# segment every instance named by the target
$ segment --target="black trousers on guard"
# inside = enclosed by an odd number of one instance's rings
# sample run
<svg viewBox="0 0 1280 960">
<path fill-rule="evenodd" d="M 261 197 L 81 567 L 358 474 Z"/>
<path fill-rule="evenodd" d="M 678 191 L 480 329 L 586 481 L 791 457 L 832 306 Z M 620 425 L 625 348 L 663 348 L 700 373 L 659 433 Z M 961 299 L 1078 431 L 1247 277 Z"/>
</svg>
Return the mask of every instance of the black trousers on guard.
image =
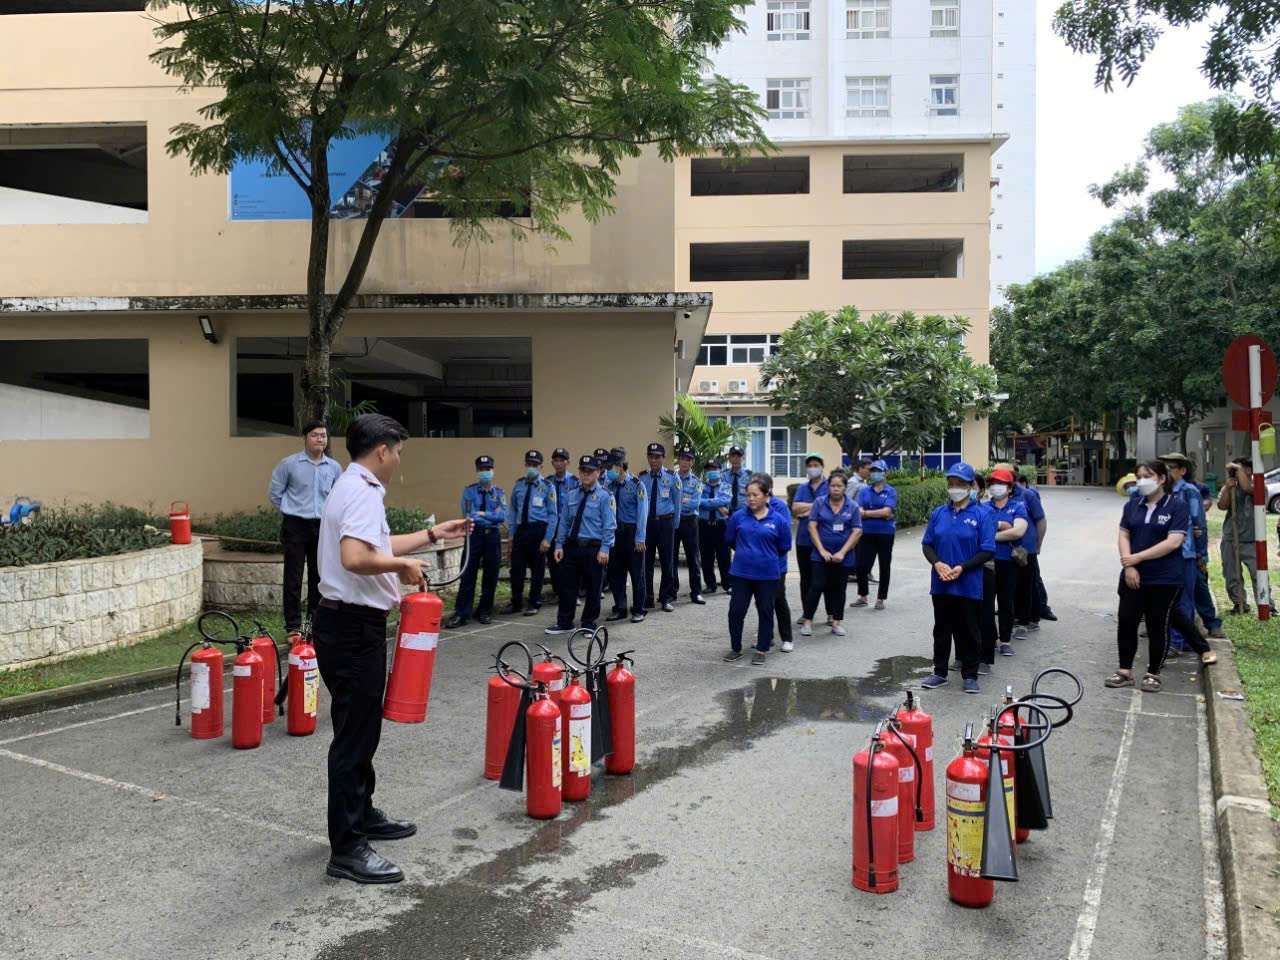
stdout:
<svg viewBox="0 0 1280 960">
<path fill-rule="evenodd" d="M 511 602 L 516 609 L 523 607 L 523 593 L 526 569 L 530 572 L 528 604 L 534 608 L 540 606 L 547 555 L 541 551 L 541 544 L 546 536 L 547 522 L 537 522 L 518 526 L 511 540 L 510 570 Z"/>
<path fill-rule="evenodd" d="M 677 548 L 683 551 L 687 566 L 691 596 L 701 595 L 702 589 L 699 535 L 699 521 L 695 514 L 681 517 L 675 531 Z M 672 599 L 680 592 L 679 560 L 673 549 L 674 584 L 675 588 Z"/>
<path fill-rule="evenodd" d="M 312 520 L 285 514 L 282 518 L 280 537 L 284 556 L 283 589 L 283 616 L 286 631 L 300 630 L 302 625 L 301 598 L 300 600 L 304 562 L 307 574 L 307 616 L 314 618 L 320 598 L 317 553 L 320 524 L 319 518 Z"/>
<path fill-rule="evenodd" d="M 675 532 L 674 515 L 656 516 L 649 517 L 646 536 L 645 571 L 645 606 L 652 607 L 657 602 L 674 602 L 678 588 L 674 560 Z M 654 572 L 655 560 L 660 564 L 661 574 L 658 591 L 654 592 Z"/>
<path fill-rule="evenodd" d="M 726 591 L 730 589 L 730 573 L 731 559 L 730 548 L 724 538 L 726 523 L 724 517 L 713 521 L 699 519 L 699 545 L 703 585 L 708 591 L 722 585 Z M 720 573 L 717 579 L 717 565 Z"/>
<path fill-rule="evenodd" d="M 465 620 L 472 616 L 476 582 L 481 566 L 483 566 L 482 590 L 479 602 L 474 608 L 474 612 L 489 614 L 493 612 L 494 601 L 499 574 L 501 542 L 499 529 L 492 527 L 472 531 L 469 560 L 461 579 L 454 607 L 454 613 Z"/>
<path fill-rule="evenodd" d="M 613 612 L 617 614 L 643 614 L 645 604 L 644 567 L 646 553 L 635 553 L 636 523 L 618 524 L 616 529 L 614 546 L 611 551 L 607 571 L 608 581 L 613 599 Z M 629 577 L 633 600 L 629 609 L 627 603 L 627 582 Z"/>
<path fill-rule="evenodd" d="M 355 829 L 371 816 L 375 779 L 373 761 L 380 739 L 387 662 L 386 617 L 373 612 L 363 614 L 319 606 L 311 620 L 318 668 L 330 697 L 333 738 L 328 754 L 328 836 L 334 854 L 350 853 L 363 842 Z"/>
<path fill-rule="evenodd" d="M 587 584 L 580 626 L 593 628 L 597 626 L 601 607 L 601 586 L 605 569 L 597 560 L 601 544 L 599 540 L 566 541 L 563 550 L 563 559 L 560 565 L 559 601 L 557 621 L 559 627 L 566 629 L 573 627 L 579 591 L 579 583 L 585 580 Z"/>
<path fill-rule="evenodd" d="M 980 656 L 980 623 L 982 600 L 946 594 L 933 594 L 932 599 L 934 614 L 934 670 L 937 675 L 947 677 L 948 665 L 953 644 L 957 658 L 961 663 L 961 676 L 966 679 L 977 679 Z"/>
</svg>

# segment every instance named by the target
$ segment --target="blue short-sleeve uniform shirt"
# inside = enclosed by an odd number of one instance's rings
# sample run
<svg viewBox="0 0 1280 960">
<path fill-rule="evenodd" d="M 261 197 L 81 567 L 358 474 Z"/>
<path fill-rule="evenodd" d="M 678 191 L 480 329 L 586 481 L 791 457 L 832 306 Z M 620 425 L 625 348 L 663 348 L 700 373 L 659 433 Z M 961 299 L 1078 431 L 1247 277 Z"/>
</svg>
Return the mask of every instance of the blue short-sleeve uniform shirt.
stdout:
<svg viewBox="0 0 1280 960">
<path fill-rule="evenodd" d="M 931 516 L 922 541 L 922 546 L 931 546 L 943 562 L 951 566 L 962 566 L 980 552 L 995 552 L 995 512 L 978 504 L 970 502 L 957 511 L 949 503 L 936 508 Z M 967 571 L 955 580 L 943 582 L 935 569 L 931 570 L 931 595 L 947 594 L 981 600 L 983 593 L 983 573 L 980 566 Z"/>
</svg>

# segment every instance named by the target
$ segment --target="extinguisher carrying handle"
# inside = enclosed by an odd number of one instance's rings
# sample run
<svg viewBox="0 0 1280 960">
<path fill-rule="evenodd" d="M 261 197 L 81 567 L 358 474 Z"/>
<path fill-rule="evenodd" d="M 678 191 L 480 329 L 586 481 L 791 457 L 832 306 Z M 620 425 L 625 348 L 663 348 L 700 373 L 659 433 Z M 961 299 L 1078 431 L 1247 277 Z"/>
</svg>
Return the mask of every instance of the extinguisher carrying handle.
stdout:
<svg viewBox="0 0 1280 960">
<path fill-rule="evenodd" d="M 634 666 L 636 661 L 629 655 L 635 652 L 635 649 L 624 651 L 616 655 L 614 663 L 620 666 L 624 661 Z"/>
<path fill-rule="evenodd" d="M 1018 700 L 1015 705 L 1026 704 L 1041 706 L 1048 710 L 1065 710 L 1065 716 L 1060 720 L 1049 725 L 1053 729 L 1057 729 L 1066 725 L 1073 719 L 1074 712 L 1071 703 L 1065 699 L 1054 694 L 1042 693 L 1032 693 L 1026 695 Z M 1041 729 L 1040 725 L 1026 723 L 1022 724 L 1029 729 Z"/>
<path fill-rule="evenodd" d="M 1064 668 L 1052 667 L 1040 672 L 1032 682 L 1030 695 L 1022 697 L 1021 702 L 1035 702 L 1042 699 L 1056 702 L 1043 704 L 1047 709 L 1056 710 L 1065 710 L 1066 716 L 1060 721 L 1052 725 L 1056 728 L 1065 725 L 1072 719 L 1073 713 L 1072 708 L 1082 700 L 1084 693 L 1084 687 L 1078 676 Z M 1074 697 L 1068 699 L 1055 695 L 1043 694 L 1038 691 L 1038 686 L 1042 679 L 1052 675 L 1060 675 L 1068 678 L 1076 685 L 1076 693 Z"/>
<path fill-rule="evenodd" d="M 990 722 L 992 733 L 990 748 L 993 756 L 999 751 L 1026 752 L 1043 745 L 1052 732 L 1053 726 L 1046 710 L 1034 703 L 1026 701 L 1020 701 L 1004 706 L 993 713 Z M 996 732 L 1005 715 L 1012 713 L 1015 727 L 1017 723 L 1017 713 L 1021 708 L 1040 714 L 1041 722 L 1033 724 L 1029 723 L 1023 724 L 1027 729 L 1040 731 L 1040 737 L 1023 744 L 1011 743 L 1002 745 Z"/>
<path fill-rule="evenodd" d="M 495 657 L 495 669 L 497 673 L 508 685 L 525 690 L 532 690 L 541 684 L 535 684 L 530 680 L 533 668 L 533 658 L 527 646 L 522 641 L 514 640 L 505 644 L 500 648 Z M 517 647 L 525 653 L 527 662 L 526 672 L 522 673 L 506 662 L 503 654 L 511 647 Z M 512 676 L 519 678 L 519 682 L 512 680 Z"/>
<path fill-rule="evenodd" d="M 197 630 L 207 642 L 214 643 L 227 644 L 234 643 L 241 635 L 240 624 L 229 614 L 220 610 L 210 610 L 202 614 L 197 622 Z M 232 637 L 227 637 L 224 631 L 219 630 L 214 626 L 224 620 L 231 625 Z"/>
<path fill-rule="evenodd" d="M 605 661 L 608 641 L 608 630 L 601 625 L 593 630 L 589 628 L 580 628 L 570 635 L 568 642 L 568 651 L 571 658 L 586 670 L 594 669 Z M 574 646 L 574 640 L 583 634 L 589 638 L 587 647 L 585 660 L 579 657 Z M 593 657 L 593 650 L 598 646 L 598 654 Z"/>
<path fill-rule="evenodd" d="M 902 736 L 900 729 L 901 723 L 891 716 L 886 723 L 887 728 L 907 749 L 912 759 L 915 769 L 915 804 L 916 822 L 924 822 L 924 816 L 921 801 L 921 794 L 923 783 L 922 765 L 912 744 Z"/>
</svg>

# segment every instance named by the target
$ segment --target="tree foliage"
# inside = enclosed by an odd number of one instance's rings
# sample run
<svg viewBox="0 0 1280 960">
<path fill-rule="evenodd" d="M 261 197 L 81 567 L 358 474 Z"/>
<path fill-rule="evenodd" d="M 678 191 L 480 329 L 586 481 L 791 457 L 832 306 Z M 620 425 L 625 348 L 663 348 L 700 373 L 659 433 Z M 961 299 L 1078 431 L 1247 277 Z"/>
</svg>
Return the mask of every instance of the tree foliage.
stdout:
<svg viewBox="0 0 1280 960">
<path fill-rule="evenodd" d="M 854 306 L 846 306 L 834 315 L 819 311 L 807 314 L 782 336 L 780 346 L 760 367 L 761 378 L 772 387 L 771 405 L 786 414 L 786 422 L 793 427 L 810 427 L 835 438 L 853 460 L 863 449 L 885 454 L 931 449 L 948 430 L 960 426 L 968 413 L 984 416 L 993 409 L 996 380 L 991 368 L 974 362 L 962 343 L 970 325 L 966 317 L 953 316 L 877 313 L 864 322 Z"/>
<path fill-rule="evenodd" d="M 723 461 L 731 444 L 745 446 L 749 438 L 749 429 L 744 426 L 735 426 L 726 418 L 710 420 L 696 400 L 686 394 L 677 398 L 677 408 L 674 417 L 661 416 L 659 420 L 659 430 L 672 443 L 671 458 L 674 462 L 676 451 L 687 446 L 695 453 L 694 469 L 700 473 L 708 462 L 713 459 Z"/>
<path fill-rule="evenodd" d="M 529 208 L 531 227 L 552 239 L 566 239 L 559 218 L 575 206 L 592 222 L 609 213 L 620 163 L 652 144 L 663 159 L 713 149 L 737 159 L 768 145 L 759 125 L 764 115 L 751 90 L 723 79 L 701 83 L 707 53 L 741 25 L 743 0 L 157 0 L 151 0 L 162 45 L 151 58 L 188 89 L 214 89 L 218 98 L 200 108 L 198 120 L 173 126 L 167 148 L 171 155 L 186 154 L 195 172 L 227 172 L 237 159 L 259 159 L 292 178 L 310 201 L 311 229 L 306 284 L 310 329 L 302 379 L 307 403 L 299 419 L 325 415 L 329 405 L 329 351 L 366 273 L 375 243 L 395 197 L 414 184 L 424 185 L 444 206 L 460 241 L 482 239 L 506 201 Z M 385 136 L 389 161 L 350 264 L 337 284 L 328 279 L 331 198 L 327 154 L 332 143 L 366 134 Z"/>
</svg>

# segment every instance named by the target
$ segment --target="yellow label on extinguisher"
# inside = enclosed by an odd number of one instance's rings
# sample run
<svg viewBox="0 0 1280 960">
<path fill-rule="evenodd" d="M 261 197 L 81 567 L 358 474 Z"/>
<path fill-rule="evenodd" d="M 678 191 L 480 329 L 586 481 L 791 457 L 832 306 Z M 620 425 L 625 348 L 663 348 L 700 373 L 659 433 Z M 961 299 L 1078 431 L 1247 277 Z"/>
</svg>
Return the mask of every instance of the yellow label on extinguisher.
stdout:
<svg viewBox="0 0 1280 960">
<path fill-rule="evenodd" d="M 1003 777 L 1003 786 L 1008 814 L 1008 821 L 1012 830 L 1016 824 L 1014 779 L 1011 777 Z M 1007 760 L 1002 769 L 1007 771 L 1008 765 Z"/>
<path fill-rule="evenodd" d="M 949 795 L 946 799 L 947 809 L 947 850 L 948 864 L 964 876 L 980 876 L 984 814 L 984 806 L 981 801 L 961 800 Z"/>
<path fill-rule="evenodd" d="M 319 677 L 318 670 L 310 670 L 305 673 L 303 679 L 303 713 L 314 716 L 318 711 L 318 697 Z"/>
<path fill-rule="evenodd" d="M 561 788 L 562 778 L 562 763 L 561 720 L 557 715 L 555 723 L 555 732 L 552 742 L 551 755 L 552 777 L 552 786 L 557 789 Z"/>
</svg>

